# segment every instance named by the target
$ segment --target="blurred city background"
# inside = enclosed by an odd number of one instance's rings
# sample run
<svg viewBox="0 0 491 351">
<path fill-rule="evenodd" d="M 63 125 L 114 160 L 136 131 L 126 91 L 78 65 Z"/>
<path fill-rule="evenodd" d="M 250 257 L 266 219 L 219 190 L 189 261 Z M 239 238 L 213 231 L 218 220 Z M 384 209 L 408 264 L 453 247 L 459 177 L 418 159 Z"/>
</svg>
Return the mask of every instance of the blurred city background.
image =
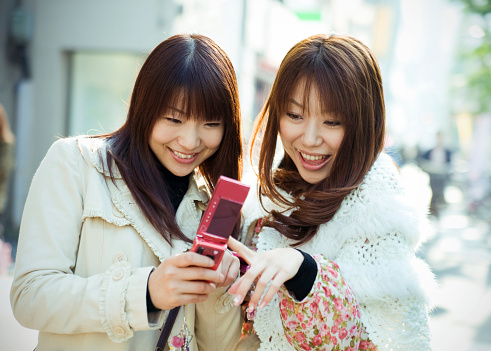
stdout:
<svg viewBox="0 0 491 351">
<path fill-rule="evenodd" d="M 18 231 L 24 203 L 32 176 L 50 145 L 59 137 L 116 130 L 124 120 L 133 82 L 145 57 L 156 45 L 173 34 L 194 32 L 209 35 L 229 54 L 237 73 L 244 124 L 244 137 L 247 144 L 254 119 L 262 107 L 282 58 L 294 43 L 312 34 L 336 32 L 355 36 L 371 47 L 379 61 L 383 74 L 387 112 L 387 150 L 399 164 L 411 194 L 430 210 L 428 237 L 418 254 L 426 260 L 435 272 L 440 288 L 431 320 L 434 350 L 491 350 L 491 31 L 491 0 L 95 0 L 0 0 L 0 102 L 8 118 L 0 120 L 1 181 L 0 190 L 5 189 L 0 201 L 1 218 L 0 247 L 0 350 L 31 350 L 36 344 L 36 332 L 22 328 L 12 317 L 8 297 L 15 258 Z M 16 139 L 6 132 L 5 119 Z"/>
</svg>

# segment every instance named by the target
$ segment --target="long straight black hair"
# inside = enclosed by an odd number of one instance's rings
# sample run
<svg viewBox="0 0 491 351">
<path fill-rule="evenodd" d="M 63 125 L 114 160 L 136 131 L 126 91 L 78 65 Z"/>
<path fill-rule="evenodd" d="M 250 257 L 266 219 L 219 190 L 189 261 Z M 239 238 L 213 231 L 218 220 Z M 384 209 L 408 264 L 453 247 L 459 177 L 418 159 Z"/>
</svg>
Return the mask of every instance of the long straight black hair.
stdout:
<svg viewBox="0 0 491 351">
<path fill-rule="evenodd" d="M 107 152 L 107 167 L 111 171 L 111 166 L 114 161 L 137 203 L 148 220 L 172 246 L 172 239 L 190 241 L 181 231 L 175 220 L 175 214 L 168 195 L 168 189 L 158 170 L 158 164 L 149 146 L 149 139 L 157 118 L 178 101 L 184 101 L 186 117 L 199 120 L 210 121 L 221 120 L 224 124 L 224 134 L 218 150 L 198 167 L 211 191 L 221 175 L 240 180 L 242 171 L 242 147 L 240 109 L 237 82 L 235 72 L 229 57 L 215 42 L 206 36 L 195 34 L 183 34 L 170 37 L 157 46 L 146 59 L 137 77 L 132 94 L 126 121 L 120 129 L 104 136 L 109 140 L 110 147 Z"/>
</svg>

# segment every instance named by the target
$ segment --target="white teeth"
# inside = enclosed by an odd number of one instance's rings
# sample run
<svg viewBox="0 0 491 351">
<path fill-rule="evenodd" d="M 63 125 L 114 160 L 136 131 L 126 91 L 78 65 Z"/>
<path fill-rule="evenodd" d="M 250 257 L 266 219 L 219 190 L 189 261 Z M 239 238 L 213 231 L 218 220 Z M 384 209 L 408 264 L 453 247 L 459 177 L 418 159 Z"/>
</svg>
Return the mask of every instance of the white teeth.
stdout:
<svg viewBox="0 0 491 351">
<path fill-rule="evenodd" d="M 183 154 L 177 151 L 173 150 L 173 153 L 178 157 L 184 159 L 190 159 L 196 155 L 197 154 L 191 154 L 189 155 Z"/>
<path fill-rule="evenodd" d="M 316 156 L 310 155 L 300 152 L 303 158 L 310 161 L 318 161 L 322 160 L 326 158 L 326 156 L 319 156 L 321 155 Z"/>
</svg>

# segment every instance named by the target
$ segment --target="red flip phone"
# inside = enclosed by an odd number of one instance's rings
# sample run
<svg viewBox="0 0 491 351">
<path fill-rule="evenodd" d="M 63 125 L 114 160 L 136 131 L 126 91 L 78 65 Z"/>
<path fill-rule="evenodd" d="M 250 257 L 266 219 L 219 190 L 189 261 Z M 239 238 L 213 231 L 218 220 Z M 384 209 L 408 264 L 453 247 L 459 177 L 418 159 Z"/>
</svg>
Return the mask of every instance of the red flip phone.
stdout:
<svg viewBox="0 0 491 351">
<path fill-rule="evenodd" d="M 227 246 L 227 241 L 233 230 L 240 215 L 240 211 L 249 191 L 250 187 L 242 182 L 224 176 L 220 176 L 215 189 L 201 220 L 191 251 L 210 257 L 215 263 L 212 269 L 217 270 Z"/>
</svg>

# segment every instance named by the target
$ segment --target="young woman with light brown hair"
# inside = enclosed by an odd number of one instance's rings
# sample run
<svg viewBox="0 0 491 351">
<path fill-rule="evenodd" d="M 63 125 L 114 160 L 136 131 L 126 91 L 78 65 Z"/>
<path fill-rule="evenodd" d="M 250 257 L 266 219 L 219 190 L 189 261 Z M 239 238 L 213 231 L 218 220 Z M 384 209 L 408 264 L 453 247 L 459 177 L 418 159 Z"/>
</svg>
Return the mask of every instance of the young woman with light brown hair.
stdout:
<svg viewBox="0 0 491 351">
<path fill-rule="evenodd" d="M 428 306 L 429 294 L 424 280 L 432 284 L 433 277 L 426 265 L 414 255 L 421 241 L 419 214 L 423 213 L 409 204 L 398 168 L 389 156 L 383 152 L 385 131 L 385 112 L 382 79 L 376 58 L 367 46 L 353 37 L 340 35 L 314 35 L 296 44 L 286 55 L 280 66 L 270 94 L 256 125 L 255 138 L 261 141 L 258 170 L 259 180 L 258 193 L 245 204 L 246 230 L 241 240 L 247 247 L 232 239 L 228 245 L 250 264 L 250 268 L 229 290 L 235 297 L 235 304 L 241 304 L 246 296 L 247 313 L 253 324 L 246 320 L 245 329 L 254 331 L 243 338 L 244 343 L 255 337 L 260 350 L 430 350 L 430 337 L 428 325 Z M 282 141 L 283 155 L 278 165 L 274 164 L 278 135 Z"/>
</svg>

